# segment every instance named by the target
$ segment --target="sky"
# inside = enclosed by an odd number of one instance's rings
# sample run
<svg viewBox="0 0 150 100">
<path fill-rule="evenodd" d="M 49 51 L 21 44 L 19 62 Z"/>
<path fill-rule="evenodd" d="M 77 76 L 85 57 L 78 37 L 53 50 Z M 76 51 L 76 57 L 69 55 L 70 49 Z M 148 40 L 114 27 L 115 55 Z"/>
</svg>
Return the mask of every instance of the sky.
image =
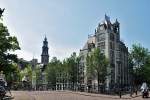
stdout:
<svg viewBox="0 0 150 100">
<path fill-rule="evenodd" d="M 139 43 L 143 46 L 150 49 L 150 44 L 149 46 L 150 40 L 150 15 L 149 11 L 150 7 L 150 0 L 0 0 L 0 8 L 4 8 L 6 9 L 3 15 L 3 22 L 7 27 L 11 35 L 17 37 L 21 50 L 18 50 L 14 53 L 18 54 L 18 58 L 23 58 L 26 60 L 31 60 L 33 57 L 38 59 L 40 63 L 40 59 L 44 37 L 46 36 L 48 40 L 49 50 L 50 59 L 55 56 L 59 59 L 63 59 L 70 56 L 72 52 L 77 52 L 77 55 L 86 42 L 88 38 L 88 34 L 93 34 L 95 29 L 100 22 L 104 19 L 104 15 L 107 14 L 110 18 L 113 23 L 117 17 L 120 24 L 120 30 L 121 38 L 130 49 L 133 43 Z"/>
</svg>

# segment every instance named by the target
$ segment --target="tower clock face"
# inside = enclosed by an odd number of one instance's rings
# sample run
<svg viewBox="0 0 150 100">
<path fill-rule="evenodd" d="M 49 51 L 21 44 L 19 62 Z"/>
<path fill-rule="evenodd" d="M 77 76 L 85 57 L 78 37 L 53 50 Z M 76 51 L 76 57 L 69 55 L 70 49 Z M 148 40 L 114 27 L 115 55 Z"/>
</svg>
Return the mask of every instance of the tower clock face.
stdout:
<svg viewBox="0 0 150 100">
<path fill-rule="evenodd" d="M 101 25 L 100 30 L 103 30 L 103 26 L 102 27 Z"/>
</svg>

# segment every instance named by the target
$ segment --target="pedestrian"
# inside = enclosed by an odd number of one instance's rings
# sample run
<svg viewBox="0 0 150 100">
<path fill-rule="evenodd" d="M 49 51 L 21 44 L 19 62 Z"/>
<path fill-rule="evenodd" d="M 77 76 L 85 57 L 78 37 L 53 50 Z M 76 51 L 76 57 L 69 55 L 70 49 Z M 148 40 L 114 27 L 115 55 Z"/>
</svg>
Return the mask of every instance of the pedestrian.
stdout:
<svg viewBox="0 0 150 100">
<path fill-rule="evenodd" d="M 130 93 L 130 97 L 132 97 L 133 93 L 133 86 L 130 86 L 130 90 L 129 88 Z"/>
<path fill-rule="evenodd" d="M 143 82 L 142 86 L 141 87 L 141 91 L 143 99 L 144 97 L 148 97 L 149 95 L 148 87 L 146 82 Z"/>
<path fill-rule="evenodd" d="M 2 83 L 3 81 L 3 85 L 6 91 L 7 90 L 10 94 L 12 96 L 10 89 L 8 86 L 7 82 L 5 78 L 5 75 L 2 70 L 0 73 L 0 79 Z"/>
<path fill-rule="evenodd" d="M 5 80 L 5 73 L 4 75 L 2 70 L 0 73 L 0 80 L 1 78 L 4 82 Z"/>
<path fill-rule="evenodd" d="M 7 83 L 5 77 L 5 73 L 4 75 L 2 70 L 0 73 L 0 77 L 1 81 L 3 81 L 5 86 L 7 86 Z"/>
<path fill-rule="evenodd" d="M 87 92 L 89 92 L 89 87 L 87 85 L 86 90 L 87 88 Z"/>
</svg>

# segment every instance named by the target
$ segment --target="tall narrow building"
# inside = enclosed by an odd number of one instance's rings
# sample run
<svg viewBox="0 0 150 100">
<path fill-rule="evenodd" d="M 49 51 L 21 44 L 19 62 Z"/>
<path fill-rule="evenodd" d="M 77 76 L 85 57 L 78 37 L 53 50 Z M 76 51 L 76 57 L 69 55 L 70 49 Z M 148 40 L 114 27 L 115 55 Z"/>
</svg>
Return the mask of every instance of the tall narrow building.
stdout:
<svg viewBox="0 0 150 100">
<path fill-rule="evenodd" d="M 45 65 L 47 65 L 49 61 L 49 57 L 48 50 L 49 49 L 48 46 L 48 42 L 46 36 L 43 42 L 42 50 L 41 59 L 41 63 Z"/>
</svg>

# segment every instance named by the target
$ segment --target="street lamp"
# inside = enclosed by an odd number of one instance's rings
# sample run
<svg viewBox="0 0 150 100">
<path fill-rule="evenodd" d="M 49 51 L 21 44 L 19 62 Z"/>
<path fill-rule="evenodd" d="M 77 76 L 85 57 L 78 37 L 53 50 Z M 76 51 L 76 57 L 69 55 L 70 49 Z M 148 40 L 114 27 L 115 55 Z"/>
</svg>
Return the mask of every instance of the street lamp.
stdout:
<svg viewBox="0 0 150 100">
<path fill-rule="evenodd" d="M 122 92 L 121 94 L 122 90 L 122 85 L 121 78 L 121 74 L 119 77 L 119 96 L 121 99 L 122 96 Z"/>
</svg>

